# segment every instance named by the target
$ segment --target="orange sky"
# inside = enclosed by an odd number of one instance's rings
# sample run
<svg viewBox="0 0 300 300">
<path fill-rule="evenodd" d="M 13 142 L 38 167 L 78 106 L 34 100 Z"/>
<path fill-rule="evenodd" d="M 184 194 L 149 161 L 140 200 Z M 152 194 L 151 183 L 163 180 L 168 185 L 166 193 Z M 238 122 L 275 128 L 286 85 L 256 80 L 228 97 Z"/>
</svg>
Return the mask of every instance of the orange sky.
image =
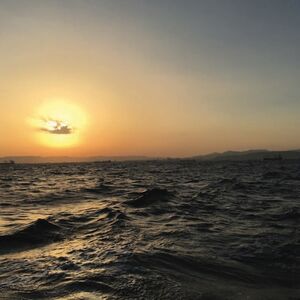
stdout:
<svg viewBox="0 0 300 300">
<path fill-rule="evenodd" d="M 0 71 L 0 137 L 0 156 L 11 155 L 72 155 L 76 156 L 113 155 L 184 156 L 231 149 L 239 150 L 252 148 L 286 149 L 299 148 L 299 90 L 297 61 L 293 59 L 293 50 L 287 51 L 290 55 L 285 57 L 285 47 L 275 51 L 268 39 L 246 40 L 253 43 L 244 48 L 240 42 L 254 25 L 231 15 L 231 25 L 217 7 L 212 9 L 216 18 L 209 18 L 197 4 L 183 15 L 178 2 L 171 11 L 158 3 L 138 5 L 133 1 L 128 7 L 117 1 L 92 1 L 84 7 L 77 1 L 42 1 L 28 0 L 25 5 L 18 1 L 5 1 L 0 3 L 0 36 L 2 41 L 0 49 L 1 66 Z M 42 118 L 59 118 L 61 122 L 69 121 L 73 131 L 65 135 L 42 131 Z M 273 30 L 266 18 L 266 25 L 261 30 L 267 36 Z M 202 18 L 195 14 L 198 8 Z M 288 36 L 284 42 L 288 48 Z"/>
</svg>

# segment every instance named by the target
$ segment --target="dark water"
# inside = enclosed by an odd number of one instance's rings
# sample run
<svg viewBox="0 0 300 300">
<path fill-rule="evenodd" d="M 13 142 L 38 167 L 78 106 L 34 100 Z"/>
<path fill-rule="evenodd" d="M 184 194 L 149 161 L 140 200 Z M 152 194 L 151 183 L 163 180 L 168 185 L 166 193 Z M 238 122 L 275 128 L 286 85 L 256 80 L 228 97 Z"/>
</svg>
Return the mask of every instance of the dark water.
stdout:
<svg viewBox="0 0 300 300">
<path fill-rule="evenodd" d="M 11 169 L 2 166 L 0 172 L 0 299 L 224 299 L 300 299 L 300 239 L 299 232 L 300 210 L 300 162 L 291 161 L 275 162 L 220 162 L 167 161 L 163 162 L 134 162 L 86 164 L 18 165 Z"/>
</svg>

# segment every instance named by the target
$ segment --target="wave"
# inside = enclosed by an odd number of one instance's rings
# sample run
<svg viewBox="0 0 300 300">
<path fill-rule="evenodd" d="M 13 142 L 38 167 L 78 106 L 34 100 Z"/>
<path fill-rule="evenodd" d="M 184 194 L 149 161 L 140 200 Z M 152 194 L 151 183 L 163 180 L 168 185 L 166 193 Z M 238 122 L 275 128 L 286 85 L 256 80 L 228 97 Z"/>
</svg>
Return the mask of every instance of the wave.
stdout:
<svg viewBox="0 0 300 300">
<path fill-rule="evenodd" d="M 264 179 L 276 179 L 282 177 L 283 175 L 282 173 L 275 171 L 269 171 L 263 174 L 263 176 Z"/>
<path fill-rule="evenodd" d="M 8 252 L 18 250 L 24 248 L 32 248 L 43 244 L 47 244 L 61 240 L 64 238 L 63 229 L 59 226 L 44 219 L 39 219 L 34 222 L 23 229 L 17 231 L 11 234 L 4 235 L 0 236 L 0 246 L 1 252 Z"/>
<path fill-rule="evenodd" d="M 280 221 L 289 220 L 299 221 L 300 219 L 300 213 L 299 209 L 295 208 L 291 208 L 289 209 L 284 211 L 280 213 L 274 214 L 276 215 L 271 215 L 270 218 L 276 220 Z"/>
<path fill-rule="evenodd" d="M 0 254 L 26 250 L 42 246 L 65 239 L 67 235 L 80 234 L 84 236 L 91 232 L 100 233 L 105 228 L 106 232 L 115 229 L 120 230 L 129 218 L 126 214 L 119 210 L 107 207 L 99 209 L 95 208 L 91 209 L 87 209 L 78 214 L 63 212 L 53 215 L 47 219 L 38 219 L 30 224 L 9 234 L 4 235 L 0 235 Z"/>
<path fill-rule="evenodd" d="M 178 276 L 187 275 L 192 277 L 195 276 L 200 276 L 204 274 L 213 277 L 220 277 L 224 279 L 229 279 L 246 283 L 260 283 L 262 279 L 261 275 L 250 272 L 250 269 L 238 264 L 231 264 L 216 260 L 202 258 L 202 259 L 186 255 L 181 255 L 174 253 L 170 253 L 159 251 L 160 252 L 146 253 L 135 253 L 133 256 L 135 263 L 147 267 L 151 266 L 151 268 L 167 269 L 169 272 L 178 273 Z"/>
<path fill-rule="evenodd" d="M 83 188 L 82 191 L 85 192 L 89 193 L 100 194 L 107 193 L 112 191 L 112 187 L 108 185 L 104 184 L 99 184 L 101 185 L 91 188 Z"/>
<path fill-rule="evenodd" d="M 104 294 L 108 295 L 114 292 L 113 288 L 108 284 L 101 282 L 88 279 L 83 279 L 81 280 L 75 280 L 64 283 L 62 283 L 42 289 L 25 292 L 19 292 L 17 296 L 27 299 L 51 299 L 59 297 L 69 296 L 68 299 L 77 299 L 76 295 L 79 291 L 82 296 L 83 292 L 89 292 L 93 293 L 96 292 L 102 295 Z M 79 299 L 84 299 L 80 297 Z"/>
<path fill-rule="evenodd" d="M 125 203 L 130 206 L 137 208 L 145 207 L 156 203 L 165 202 L 169 200 L 175 195 L 166 189 L 157 188 L 153 188 L 141 193 L 141 195 L 135 199 L 126 201 Z"/>
</svg>

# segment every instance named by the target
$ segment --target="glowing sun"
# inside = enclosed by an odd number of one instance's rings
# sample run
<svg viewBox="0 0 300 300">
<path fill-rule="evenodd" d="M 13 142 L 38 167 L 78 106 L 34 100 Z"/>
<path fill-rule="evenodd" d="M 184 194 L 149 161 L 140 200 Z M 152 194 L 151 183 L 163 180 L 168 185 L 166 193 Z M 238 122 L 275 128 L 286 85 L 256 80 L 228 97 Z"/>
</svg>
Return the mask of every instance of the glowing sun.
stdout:
<svg viewBox="0 0 300 300">
<path fill-rule="evenodd" d="M 34 126 L 37 140 L 42 144 L 49 147 L 62 148 L 70 147 L 79 144 L 82 140 L 84 130 L 86 126 L 86 115 L 80 107 L 72 103 L 61 100 L 49 100 L 40 106 L 37 110 L 35 118 L 31 119 L 31 124 Z"/>
</svg>

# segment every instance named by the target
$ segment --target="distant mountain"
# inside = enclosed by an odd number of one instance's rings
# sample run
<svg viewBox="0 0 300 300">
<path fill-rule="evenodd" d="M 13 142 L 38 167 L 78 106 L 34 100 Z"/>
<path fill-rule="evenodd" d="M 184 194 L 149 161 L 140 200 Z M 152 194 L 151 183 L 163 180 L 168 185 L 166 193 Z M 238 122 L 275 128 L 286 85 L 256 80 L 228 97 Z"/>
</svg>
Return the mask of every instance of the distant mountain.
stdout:
<svg viewBox="0 0 300 300">
<path fill-rule="evenodd" d="M 279 151 L 275 151 L 260 149 L 255 150 L 239 151 L 228 151 L 221 153 L 216 152 L 204 155 L 200 155 L 191 157 L 183 158 L 186 159 L 193 159 L 207 161 L 229 161 L 258 160 L 262 160 L 265 158 L 272 158 L 280 156 L 284 159 L 300 159 L 300 150 Z M 38 156 L 8 156 L 4 157 L 0 157 L 0 163 L 6 161 L 12 160 L 18 163 L 43 163 L 86 162 L 113 161 L 136 161 L 149 160 L 168 159 L 166 158 L 159 157 L 137 156 L 101 156 L 79 157 L 61 156 L 57 157 L 53 156 L 46 157 Z M 180 158 L 171 158 L 174 159 L 182 159 Z"/>
<path fill-rule="evenodd" d="M 261 149 L 257 149 L 259 150 L 236 151 L 228 151 L 221 153 L 213 153 L 205 155 L 201 155 L 192 157 L 192 159 L 207 160 L 213 160 L 215 161 L 222 160 L 234 161 L 239 160 L 237 161 L 244 160 L 262 160 L 266 158 L 282 157 L 282 159 L 300 159 L 300 150 L 278 151 L 273 151 Z"/>
</svg>

